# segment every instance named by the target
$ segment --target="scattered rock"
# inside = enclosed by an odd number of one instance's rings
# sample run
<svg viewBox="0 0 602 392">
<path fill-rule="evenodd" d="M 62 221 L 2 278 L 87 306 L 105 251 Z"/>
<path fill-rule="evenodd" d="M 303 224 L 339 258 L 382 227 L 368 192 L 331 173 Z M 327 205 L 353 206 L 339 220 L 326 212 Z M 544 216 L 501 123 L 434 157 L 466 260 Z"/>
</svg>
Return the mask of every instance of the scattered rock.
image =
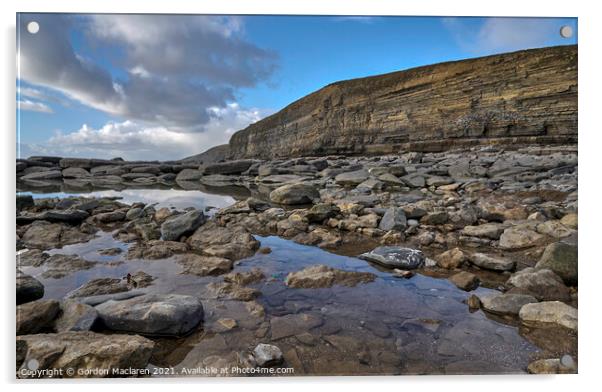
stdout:
<svg viewBox="0 0 602 392">
<path fill-rule="evenodd" d="M 292 184 L 284 185 L 272 191 L 269 196 L 271 201 L 275 203 L 289 205 L 309 204 L 320 198 L 319 192 L 317 190 L 314 186 L 307 184 L 300 183 L 296 184 Z"/>
<path fill-rule="evenodd" d="M 521 320 L 525 325 L 537 327 L 559 326 L 567 328 L 576 332 L 578 323 L 578 314 L 577 309 L 558 301 L 547 301 L 549 302 L 530 303 L 525 305 L 520 309 L 519 316 Z"/>
<path fill-rule="evenodd" d="M 557 300 L 566 301 L 570 300 L 570 293 L 568 287 L 565 286 L 561 278 L 552 271 L 548 269 L 541 269 L 537 270 L 533 268 L 526 268 L 510 276 L 506 284 L 533 295 L 539 300 Z"/>
<path fill-rule="evenodd" d="M 44 295 L 44 287 L 41 282 L 34 278 L 26 274 L 19 270 L 16 270 L 16 304 L 18 305 L 34 301 L 43 297 Z"/>
<path fill-rule="evenodd" d="M 539 261 L 534 268 L 539 269 L 549 269 L 561 277 L 566 284 L 572 285 L 576 285 L 578 280 L 578 249 L 576 245 L 569 244 L 561 242 L 557 242 L 547 246 Z"/>
<path fill-rule="evenodd" d="M 449 279 L 455 286 L 463 290 L 467 291 L 471 291 L 477 288 L 480 283 L 479 278 L 475 275 L 465 271 L 463 271 L 456 274 L 452 275 Z"/>
<path fill-rule="evenodd" d="M 511 260 L 506 259 L 502 259 L 480 253 L 475 253 L 468 259 L 471 263 L 481 268 L 496 271 L 509 271 L 515 269 L 515 262 Z"/>
<path fill-rule="evenodd" d="M 253 355 L 258 366 L 265 367 L 269 367 L 278 365 L 283 362 L 283 355 L 281 351 L 277 346 L 260 343 L 257 345 L 253 351 Z"/>
<path fill-rule="evenodd" d="M 455 269 L 459 267 L 463 264 L 466 259 L 466 254 L 458 248 L 454 248 L 449 250 L 442 253 L 435 257 L 438 266 L 442 268 L 451 269 Z"/>
<path fill-rule="evenodd" d="M 194 254 L 185 254 L 176 261 L 184 267 L 183 273 L 192 274 L 201 276 L 212 275 L 218 275 L 226 273 L 232 269 L 233 263 L 231 260 L 220 257 L 205 256 Z"/>
<path fill-rule="evenodd" d="M 193 232 L 205 222 L 206 218 L 202 211 L 198 210 L 194 210 L 168 219 L 161 225 L 161 231 L 162 239 L 166 241 L 177 241 L 181 236 L 189 234 Z"/>
<path fill-rule="evenodd" d="M 534 246 L 540 244 L 544 240 L 544 236 L 530 229 L 519 227 L 512 227 L 504 230 L 500 238 L 499 245 L 502 249 L 514 250 L 515 249 L 522 249 Z"/>
<path fill-rule="evenodd" d="M 407 221 L 406 216 L 402 208 L 397 208 L 393 207 L 388 209 L 387 209 L 380 222 L 378 226 L 380 230 L 388 231 L 393 230 L 402 231 L 407 228 Z"/>
<path fill-rule="evenodd" d="M 266 277 L 261 270 L 257 268 L 250 269 L 252 270 L 241 272 L 232 272 L 224 276 L 224 281 L 227 282 L 243 286 L 258 282 L 264 279 Z"/>
<path fill-rule="evenodd" d="M 60 313 L 54 322 L 54 328 L 56 332 L 79 331 L 90 331 L 98 319 L 98 314 L 95 308 L 89 305 L 72 300 L 65 300 L 60 303 Z"/>
<path fill-rule="evenodd" d="M 479 298 L 483 309 L 492 313 L 502 315 L 507 315 L 518 316 L 521 307 L 529 303 L 534 303 L 538 302 L 536 298 L 530 295 L 514 294 L 507 293 L 505 294 L 494 294 L 483 296 Z"/>
<path fill-rule="evenodd" d="M 34 334 L 42 332 L 48 332 L 52 330 L 53 321 L 60 311 L 59 302 L 55 300 L 39 300 L 30 302 L 17 306 L 16 313 L 16 335 L 25 335 Z"/>
<path fill-rule="evenodd" d="M 496 223 L 487 223 L 482 225 L 474 226 L 465 226 L 462 230 L 462 234 L 468 236 L 484 238 L 488 238 L 493 240 L 497 240 L 504 231 L 503 225 Z"/>
</svg>

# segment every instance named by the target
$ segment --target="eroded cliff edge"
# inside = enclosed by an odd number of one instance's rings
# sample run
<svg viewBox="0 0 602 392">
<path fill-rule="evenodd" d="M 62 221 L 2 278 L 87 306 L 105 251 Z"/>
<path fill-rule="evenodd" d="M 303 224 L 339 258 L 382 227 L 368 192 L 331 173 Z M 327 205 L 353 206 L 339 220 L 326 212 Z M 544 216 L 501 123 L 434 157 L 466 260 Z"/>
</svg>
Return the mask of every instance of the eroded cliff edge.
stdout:
<svg viewBox="0 0 602 392">
<path fill-rule="evenodd" d="M 234 134 L 229 142 L 231 158 L 269 158 L 339 154 L 384 154 L 405 151 L 440 151 L 456 147 L 483 144 L 532 144 L 577 143 L 577 45 L 527 50 L 473 59 L 436 64 L 382 75 L 333 83 L 291 104 L 280 111 Z"/>
</svg>

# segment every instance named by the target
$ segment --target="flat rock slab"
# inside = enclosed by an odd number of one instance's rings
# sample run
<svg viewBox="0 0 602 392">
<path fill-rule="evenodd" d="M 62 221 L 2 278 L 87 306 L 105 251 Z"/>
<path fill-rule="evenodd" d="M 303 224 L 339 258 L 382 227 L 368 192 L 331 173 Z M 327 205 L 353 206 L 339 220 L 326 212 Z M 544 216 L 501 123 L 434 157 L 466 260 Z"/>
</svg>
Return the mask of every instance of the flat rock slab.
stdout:
<svg viewBox="0 0 602 392">
<path fill-rule="evenodd" d="M 62 369 L 65 377 L 117 377 L 118 375 L 112 373 L 112 369 L 144 369 L 148 365 L 154 345 L 152 341 L 141 336 L 113 334 L 107 335 L 87 331 L 85 332 L 69 332 L 46 334 L 28 335 L 17 337 L 17 346 L 22 348 L 22 363 L 17 365 L 22 369 L 28 369 L 28 365 L 33 359 L 37 361 L 39 370 L 48 369 Z M 67 373 L 67 369 L 89 370 L 108 369 L 107 373 L 96 374 L 91 372 L 76 373 L 72 376 Z M 17 371 L 17 377 L 27 377 L 24 373 Z"/>
<path fill-rule="evenodd" d="M 536 298 L 530 295 L 518 294 L 512 294 L 509 293 L 505 294 L 493 294 L 479 297 L 483 309 L 492 313 L 502 315 L 511 315 L 516 316 L 524 305 L 538 302 Z"/>
<path fill-rule="evenodd" d="M 578 313 L 577 309 L 558 301 L 546 301 L 548 302 L 533 303 L 527 304 L 522 307 L 519 313 L 519 317 L 524 324 L 532 326 L 561 326 L 576 331 L 578 324 Z"/>
<path fill-rule="evenodd" d="M 157 335 L 180 336 L 187 334 L 203 320 L 203 307 L 198 298 L 190 296 L 171 294 L 167 295 L 153 294 L 147 294 L 141 296 L 119 301 L 112 300 L 96 306 L 100 319 L 107 328 L 118 331 L 125 331 L 149 335 Z"/>
<path fill-rule="evenodd" d="M 425 255 L 419 250 L 394 246 L 380 246 L 369 252 L 361 254 L 359 258 L 373 262 L 391 268 L 405 269 L 407 270 L 420 268 L 425 265 Z"/>
<path fill-rule="evenodd" d="M 507 271 L 515 269 L 515 262 L 511 260 L 507 259 L 503 259 L 495 257 L 480 253 L 476 253 L 468 260 L 473 264 L 481 268 L 496 271 Z"/>
<path fill-rule="evenodd" d="M 315 265 L 296 272 L 289 273 L 286 279 L 286 283 L 289 287 L 298 288 L 320 288 L 331 287 L 336 284 L 352 287 L 358 284 L 372 282 L 377 277 L 374 274 L 366 272 L 345 271 L 336 269 L 323 265 Z"/>
</svg>

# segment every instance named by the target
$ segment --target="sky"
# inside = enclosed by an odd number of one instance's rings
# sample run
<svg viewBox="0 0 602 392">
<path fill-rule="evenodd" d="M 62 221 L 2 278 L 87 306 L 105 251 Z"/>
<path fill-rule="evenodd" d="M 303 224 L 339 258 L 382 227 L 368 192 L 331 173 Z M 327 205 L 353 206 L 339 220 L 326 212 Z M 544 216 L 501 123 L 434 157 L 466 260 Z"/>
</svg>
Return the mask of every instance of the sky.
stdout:
<svg viewBox="0 0 602 392">
<path fill-rule="evenodd" d="M 66 157 L 123 158 L 127 160 L 175 160 L 202 152 L 213 146 L 226 143 L 233 133 L 281 109 L 296 100 L 332 82 L 396 71 L 439 62 L 469 58 L 524 49 L 577 43 L 577 18 L 364 17 L 328 16 L 251 16 L 64 14 L 17 14 L 17 156 L 54 155 Z M 566 39 L 559 34 L 562 26 L 571 26 L 574 35 Z M 27 30 L 33 20 L 40 29 L 35 34 Z"/>
</svg>

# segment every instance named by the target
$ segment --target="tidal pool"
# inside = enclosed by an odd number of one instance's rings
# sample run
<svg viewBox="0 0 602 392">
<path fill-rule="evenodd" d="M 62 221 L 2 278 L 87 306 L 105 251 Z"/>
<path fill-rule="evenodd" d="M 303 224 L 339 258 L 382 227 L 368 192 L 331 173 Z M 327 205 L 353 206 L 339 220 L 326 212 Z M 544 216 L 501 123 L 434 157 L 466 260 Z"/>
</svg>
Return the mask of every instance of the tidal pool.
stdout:
<svg viewBox="0 0 602 392">
<path fill-rule="evenodd" d="M 262 292 L 255 301 L 243 302 L 219 297 L 211 287 L 211 283 L 223 282 L 220 276 L 201 277 L 182 273 L 182 267 L 172 258 L 157 260 L 125 260 L 128 244 L 113 240 L 111 233 L 102 233 L 87 243 L 66 246 L 49 253 L 76 254 L 97 263 L 92 269 L 77 271 L 60 279 L 45 279 L 42 275 L 44 268 L 23 267 L 23 271 L 36 277 L 46 287 L 45 298 L 62 298 L 71 291 L 94 278 L 119 277 L 141 270 L 156 278 L 152 285 L 144 289 L 149 292 L 195 295 L 202 299 L 205 310 L 205 321 L 195 332 L 181 339 L 155 338 L 156 349 L 151 362 L 154 366 L 171 368 L 175 374 L 189 374 L 190 369 L 208 367 L 228 367 L 241 361 L 258 343 L 276 344 L 283 351 L 286 362 L 284 366 L 293 368 L 293 375 L 464 374 L 524 373 L 527 365 L 542 350 L 520 335 L 518 328 L 489 318 L 483 311 L 470 312 L 464 301 L 470 294 L 458 289 L 448 281 L 418 274 L 410 279 L 401 279 L 359 258 L 332 254 L 316 247 L 300 245 L 282 238 L 256 236 L 262 246 L 271 248 L 271 254 L 259 253 L 236 263 L 233 271 L 244 271 L 254 268 L 261 269 L 267 278 L 250 286 Z M 324 264 L 341 270 L 371 272 L 378 277 L 372 282 L 351 287 L 339 286 L 316 289 L 289 288 L 284 281 L 288 273 L 316 264 Z M 101 256 L 98 250 L 120 247 L 124 252 L 114 256 Z M 224 328 L 224 319 L 235 319 L 235 328 Z M 491 290 L 479 287 L 474 293 L 482 294 Z"/>
</svg>

